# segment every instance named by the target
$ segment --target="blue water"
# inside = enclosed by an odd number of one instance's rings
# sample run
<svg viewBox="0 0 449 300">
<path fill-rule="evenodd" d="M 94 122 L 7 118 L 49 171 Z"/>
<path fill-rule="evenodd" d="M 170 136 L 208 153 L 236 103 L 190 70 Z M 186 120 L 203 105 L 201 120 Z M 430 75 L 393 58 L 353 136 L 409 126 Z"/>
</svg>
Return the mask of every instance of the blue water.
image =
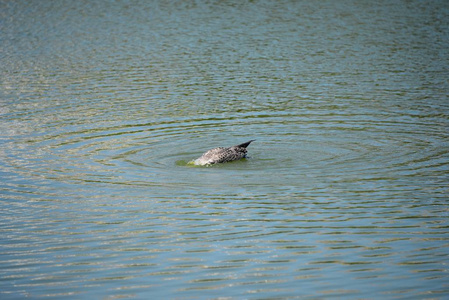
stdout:
<svg viewBox="0 0 449 300">
<path fill-rule="evenodd" d="M 320 298 L 407 299 L 448 299 L 449 193 L 449 3 L 445 1 L 411 1 L 346 1 L 181 1 L 96 1 L 5 1 L 0 3 L 0 299 L 42 298 L 237 299 L 313 299 Z M 206 168 L 187 164 L 212 147 L 237 145 L 252 139 L 247 159 Z"/>
</svg>

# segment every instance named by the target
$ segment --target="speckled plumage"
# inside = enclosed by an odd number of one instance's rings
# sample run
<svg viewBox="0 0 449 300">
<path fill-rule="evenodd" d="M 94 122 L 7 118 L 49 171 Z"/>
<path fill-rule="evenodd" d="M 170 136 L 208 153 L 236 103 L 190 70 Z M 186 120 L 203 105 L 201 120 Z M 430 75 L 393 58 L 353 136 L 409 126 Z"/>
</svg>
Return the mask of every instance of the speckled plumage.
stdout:
<svg viewBox="0 0 449 300">
<path fill-rule="evenodd" d="M 202 156 L 192 162 L 197 165 L 208 165 L 218 163 L 223 163 L 241 159 L 246 157 L 247 152 L 246 147 L 254 140 L 252 140 L 245 143 L 238 145 L 226 148 L 227 147 L 220 147 L 209 150 L 202 155 Z"/>
</svg>

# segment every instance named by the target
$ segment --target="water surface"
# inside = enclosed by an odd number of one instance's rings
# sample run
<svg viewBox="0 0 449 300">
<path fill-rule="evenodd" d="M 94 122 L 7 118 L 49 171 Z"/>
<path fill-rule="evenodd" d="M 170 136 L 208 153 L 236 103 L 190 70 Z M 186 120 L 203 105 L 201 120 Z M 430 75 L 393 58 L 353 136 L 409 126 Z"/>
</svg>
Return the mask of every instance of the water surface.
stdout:
<svg viewBox="0 0 449 300">
<path fill-rule="evenodd" d="M 8 1 L 0 3 L 0 134 L 0 298 L 122 298 L 189 299 L 394 298 L 445 299 L 449 294 L 448 275 L 449 75 L 449 4 L 436 0 L 361 3 L 357 1 L 218 1 L 103 2 L 75 1 Z M 208 167 L 192 167 L 186 163 L 213 147 L 239 144 L 256 138 L 248 148 L 250 159 Z"/>
</svg>

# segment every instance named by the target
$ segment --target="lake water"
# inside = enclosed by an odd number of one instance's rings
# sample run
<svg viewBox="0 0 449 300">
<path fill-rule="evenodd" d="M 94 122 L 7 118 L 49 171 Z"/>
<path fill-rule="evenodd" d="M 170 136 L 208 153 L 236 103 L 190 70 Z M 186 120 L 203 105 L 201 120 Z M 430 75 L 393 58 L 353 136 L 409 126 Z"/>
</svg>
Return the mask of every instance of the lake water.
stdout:
<svg viewBox="0 0 449 300">
<path fill-rule="evenodd" d="M 342 1 L 1 1 L 0 6 L 0 196 L 0 298 L 171 299 L 313 299 L 321 298 L 445 299 L 449 298 L 449 1 Z M 187 163 L 212 147 L 237 145 L 252 139 L 248 159 L 209 167 L 194 167 Z"/>
</svg>

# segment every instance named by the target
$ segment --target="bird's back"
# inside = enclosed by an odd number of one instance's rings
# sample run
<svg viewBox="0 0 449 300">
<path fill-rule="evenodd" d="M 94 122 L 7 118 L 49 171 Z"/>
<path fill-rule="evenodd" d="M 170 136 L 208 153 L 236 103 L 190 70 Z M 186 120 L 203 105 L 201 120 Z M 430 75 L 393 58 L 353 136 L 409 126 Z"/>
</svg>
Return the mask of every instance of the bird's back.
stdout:
<svg viewBox="0 0 449 300">
<path fill-rule="evenodd" d="M 195 164 L 200 165 L 206 165 L 211 164 L 228 162 L 244 158 L 247 152 L 246 148 L 251 142 L 250 140 L 249 142 L 235 146 L 229 147 L 228 148 L 222 147 L 214 148 L 206 152 L 199 158 L 194 161 Z"/>
</svg>

